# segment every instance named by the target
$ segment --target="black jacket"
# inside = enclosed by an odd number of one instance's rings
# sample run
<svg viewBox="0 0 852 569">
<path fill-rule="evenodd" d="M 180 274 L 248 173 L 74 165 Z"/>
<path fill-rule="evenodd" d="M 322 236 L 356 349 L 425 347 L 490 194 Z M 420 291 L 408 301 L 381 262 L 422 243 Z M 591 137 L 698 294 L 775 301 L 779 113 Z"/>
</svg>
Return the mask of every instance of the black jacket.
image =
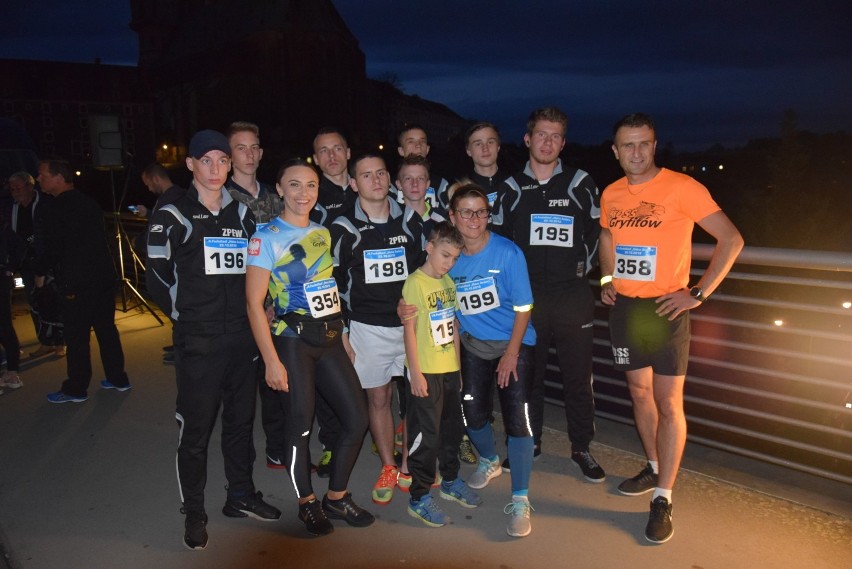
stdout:
<svg viewBox="0 0 852 569">
<path fill-rule="evenodd" d="M 55 197 L 36 230 L 35 236 L 37 256 L 35 263 L 35 274 L 44 276 L 52 269 L 60 288 L 66 291 L 104 287 L 116 282 L 117 274 L 108 245 L 103 212 L 95 200 L 73 187 Z"/>
<path fill-rule="evenodd" d="M 205 238 L 245 240 L 246 247 L 249 238 L 255 231 L 255 219 L 249 208 L 231 197 L 227 190 L 222 187 L 222 205 L 218 215 L 214 215 L 199 201 L 197 190 L 192 185 L 183 197 L 160 208 L 151 219 L 148 232 L 148 265 L 146 273 L 147 288 L 154 300 L 175 323 L 175 327 L 192 334 L 212 334 L 245 330 L 249 327 L 246 308 L 245 279 L 246 251 L 233 250 L 227 260 L 217 251 L 205 250 Z M 226 274 L 218 273 L 208 274 L 209 269 L 216 266 L 240 271 Z"/>
</svg>

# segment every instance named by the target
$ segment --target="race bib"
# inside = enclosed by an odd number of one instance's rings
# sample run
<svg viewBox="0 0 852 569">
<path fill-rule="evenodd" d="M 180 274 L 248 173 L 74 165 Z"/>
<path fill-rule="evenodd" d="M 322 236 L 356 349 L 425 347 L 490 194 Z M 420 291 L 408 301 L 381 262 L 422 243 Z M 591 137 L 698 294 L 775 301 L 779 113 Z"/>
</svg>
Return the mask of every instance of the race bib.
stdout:
<svg viewBox="0 0 852 569">
<path fill-rule="evenodd" d="M 438 202 L 435 188 L 430 186 L 426 191 L 424 198 L 425 202 L 427 202 L 433 208 L 439 205 Z M 401 188 L 398 188 L 397 201 L 401 204 L 405 203 L 404 199 L 404 195 Z"/>
<path fill-rule="evenodd" d="M 435 346 L 441 346 L 453 342 L 455 332 L 454 327 L 454 321 L 455 311 L 453 307 L 435 311 L 429 313 L 430 323 L 433 341 Z"/>
<path fill-rule="evenodd" d="M 337 285 L 336 281 L 332 278 L 316 281 L 308 282 L 303 285 L 305 295 L 310 311 L 312 317 L 317 318 L 321 318 L 333 315 L 341 311 Z"/>
<path fill-rule="evenodd" d="M 404 281 L 408 276 L 408 270 L 404 247 L 375 250 L 368 250 L 364 251 L 365 282 L 368 284 L 373 284 L 400 281 Z"/>
<path fill-rule="evenodd" d="M 494 278 L 490 277 L 457 284 L 457 302 L 463 315 L 473 315 L 488 311 L 499 307 L 500 303 Z"/>
<path fill-rule="evenodd" d="M 204 237 L 205 273 L 209 275 L 234 274 L 246 274 L 245 260 L 247 251 L 248 240 L 244 238 L 226 237 Z"/>
<path fill-rule="evenodd" d="M 615 268 L 613 273 L 613 277 L 622 279 L 651 282 L 655 280 L 656 273 L 657 251 L 657 247 L 649 246 L 616 245 Z"/>
<path fill-rule="evenodd" d="M 573 247 L 573 226 L 574 220 L 573 216 L 568 216 L 553 214 L 532 214 L 530 228 L 530 245 L 545 245 L 561 247 Z"/>
</svg>

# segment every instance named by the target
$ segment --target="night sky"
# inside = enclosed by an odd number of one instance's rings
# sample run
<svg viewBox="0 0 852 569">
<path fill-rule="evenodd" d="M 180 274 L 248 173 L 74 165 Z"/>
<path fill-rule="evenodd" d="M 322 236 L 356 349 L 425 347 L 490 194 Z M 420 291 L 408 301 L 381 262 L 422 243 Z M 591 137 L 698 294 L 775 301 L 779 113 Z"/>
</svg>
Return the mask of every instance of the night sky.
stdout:
<svg viewBox="0 0 852 569">
<path fill-rule="evenodd" d="M 777 136 L 784 109 L 798 112 L 800 128 L 817 132 L 852 131 L 852 33 L 848 32 L 852 5 L 839 1 L 757 1 L 753 0 L 701 2 L 663 1 L 641 3 L 613 0 L 603 2 L 479 0 L 452 1 L 333 0 L 366 55 L 368 76 L 383 79 L 394 75 L 403 91 L 446 104 L 464 117 L 495 121 L 508 141 L 520 141 L 528 113 L 538 106 L 557 105 L 570 114 L 569 140 L 594 145 L 610 138 L 612 122 L 626 113 L 642 110 L 656 116 L 661 144 L 672 143 L 676 150 L 698 150 L 716 143 L 736 147 L 753 138 Z M 129 28 L 129 2 L 118 0 L 89 0 L 85 3 L 50 0 L 5 5 L 0 26 L 0 57 L 92 62 L 98 56 L 105 63 L 136 64 L 137 38 Z"/>
</svg>

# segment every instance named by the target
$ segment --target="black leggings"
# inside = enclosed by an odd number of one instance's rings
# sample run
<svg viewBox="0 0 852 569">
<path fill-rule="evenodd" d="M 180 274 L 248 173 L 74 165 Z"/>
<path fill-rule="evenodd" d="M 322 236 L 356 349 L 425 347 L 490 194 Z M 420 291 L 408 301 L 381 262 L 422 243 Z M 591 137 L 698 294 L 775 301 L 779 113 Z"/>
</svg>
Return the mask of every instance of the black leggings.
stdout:
<svg viewBox="0 0 852 569">
<path fill-rule="evenodd" d="M 351 472 L 357 459 L 368 425 L 366 398 L 353 366 L 340 341 L 328 347 L 314 347 L 297 337 L 273 336 L 273 341 L 278 355 L 287 370 L 289 387 L 289 392 L 276 392 L 282 401 L 286 417 L 285 437 L 287 441 L 286 458 L 288 470 L 299 498 L 306 497 L 313 493 L 310 474 L 309 453 L 309 441 L 315 410 L 317 392 L 325 399 L 341 424 L 340 434 L 331 449 L 332 455 L 329 491 L 341 492 L 346 490 Z"/>
<path fill-rule="evenodd" d="M 490 360 L 482 359 L 462 346 L 461 367 L 463 381 L 462 396 L 463 410 L 467 428 L 471 430 L 479 430 L 488 424 L 492 411 L 493 392 L 497 384 L 495 374 L 500 358 Z M 533 361 L 534 347 L 521 344 L 517 365 L 517 381 L 513 374 L 506 388 L 497 388 L 506 434 L 515 437 L 527 437 L 532 435 L 528 410 L 532 385 Z"/>
</svg>

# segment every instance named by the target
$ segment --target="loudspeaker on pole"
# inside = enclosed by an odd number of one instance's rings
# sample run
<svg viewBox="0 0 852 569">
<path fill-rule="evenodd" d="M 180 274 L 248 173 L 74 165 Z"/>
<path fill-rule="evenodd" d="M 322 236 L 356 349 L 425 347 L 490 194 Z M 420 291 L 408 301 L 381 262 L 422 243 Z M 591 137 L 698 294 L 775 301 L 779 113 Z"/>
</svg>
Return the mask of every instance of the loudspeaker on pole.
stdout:
<svg viewBox="0 0 852 569">
<path fill-rule="evenodd" d="M 95 168 L 103 169 L 124 168 L 122 137 L 119 126 L 119 117 L 114 115 L 91 115 L 89 118 L 90 136 L 93 164 Z"/>
</svg>

